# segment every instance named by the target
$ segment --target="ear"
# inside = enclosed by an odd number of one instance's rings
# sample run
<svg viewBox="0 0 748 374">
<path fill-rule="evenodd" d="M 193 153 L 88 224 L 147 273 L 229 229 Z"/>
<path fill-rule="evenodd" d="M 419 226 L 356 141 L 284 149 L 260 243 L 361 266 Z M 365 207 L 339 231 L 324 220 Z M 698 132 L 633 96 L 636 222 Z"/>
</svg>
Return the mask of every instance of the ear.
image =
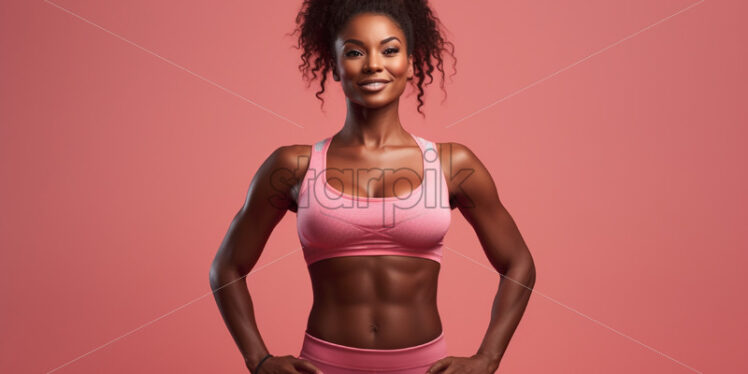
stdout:
<svg viewBox="0 0 748 374">
<path fill-rule="evenodd" d="M 332 66 L 331 70 L 332 72 L 332 76 L 334 81 L 340 81 L 340 78 L 338 74 L 337 73 L 337 67 L 335 63 L 333 63 Z"/>
<path fill-rule="evenodd" d="M 408 66 L 407 79 L 410 80 L 412 79 L 414 75 L 413 62 L 413 58 L 412 54 L 408 56 Z"/>
</svg>

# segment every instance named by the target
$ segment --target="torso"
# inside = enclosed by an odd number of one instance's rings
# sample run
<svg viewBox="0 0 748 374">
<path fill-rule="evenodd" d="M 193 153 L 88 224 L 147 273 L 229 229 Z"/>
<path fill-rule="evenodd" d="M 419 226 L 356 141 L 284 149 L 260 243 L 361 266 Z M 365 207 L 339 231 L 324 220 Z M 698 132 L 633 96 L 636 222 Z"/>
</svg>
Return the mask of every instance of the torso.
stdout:
<svg viewBox="0 0 748 374">
<path fill-rule="evenodd" d="M 427 259 L 399 256 L 350 256 L 324 259 L 309 266 L 314 298 L 314 302 L 307 323 L 307 332 L 316 337 L 339 344 L 361 348 L 392 349 L 422 344 L 439 336 L 442 329 L 436 303 L 439 264 Z"/>
<path fill-rule="evenodd" d="M 376 349 L 396 349 L 422 344 L 439 336 L 442 331 L 442 327 L 436 303 L 438 278 L 440 263 L 428 259 L 405 256 L 380 255 L 376 256 L 348 256 L 328 258 L 312 263 L 308 268 L 312 284 L 314 302 L 307 323 L 307 332 L 314 336 L 334 343 L 353 347 Z M 335 190 L 347 195 L 369 196 L 373 198 L 406 195 L 412 186 L 418 186 L 423 177 L 422 154 L 417 146 L 392 148 L 367 157 L 332 148 L 328 154 L 326 179 Z M 346 178 L 338 178 L 344 174 L 335 174 L 335 169 L 363 169 L 372 167 L 393 168 L 407 167 L 421 174 L 410 179 L 411 185 L 402 181 L 394 185 L 376 185 L 372 180 L 368 193 L 365 186 L 354 186 L 345 183 Z M 300 158 L 309 157 L 312 145 L 298 147 Z M 308 166 L 300 163 L 295 175 L 303 176 Z M 298 185 L 292 191 L 292 196 L 297 203 Z M 443 170 L 449 170 L 444 160 L 440 159 Z M 361 180 L 367 180 L 367 174 L 360 174 Z M 441 150 L 441 144 L 436 143 L 437 148 Z"/>
</svg>

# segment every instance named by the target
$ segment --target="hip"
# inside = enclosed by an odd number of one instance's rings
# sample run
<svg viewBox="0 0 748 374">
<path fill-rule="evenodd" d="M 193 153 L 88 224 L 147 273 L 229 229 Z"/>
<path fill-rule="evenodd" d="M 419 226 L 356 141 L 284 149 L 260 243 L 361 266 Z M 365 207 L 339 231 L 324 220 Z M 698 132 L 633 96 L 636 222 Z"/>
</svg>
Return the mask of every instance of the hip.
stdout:
<svg viewBox="0 0 748 374">
<path fill-rule="evenodd" d="M 334 343 L 314 336 L 305 331 L 301 352 L 298 357 L 310 361 L 322 370 L 324 374 L 339 374 L 348 373 L 361 374 L 375 372 L 379 373 L 404 374 L 423 374 L 433 363 L 447 356 L 447 345 L 443 330 L 439 336 L 425 343 L 403 348 L 391 349 L 381 349 L 359 348 Z"/>
</svg>

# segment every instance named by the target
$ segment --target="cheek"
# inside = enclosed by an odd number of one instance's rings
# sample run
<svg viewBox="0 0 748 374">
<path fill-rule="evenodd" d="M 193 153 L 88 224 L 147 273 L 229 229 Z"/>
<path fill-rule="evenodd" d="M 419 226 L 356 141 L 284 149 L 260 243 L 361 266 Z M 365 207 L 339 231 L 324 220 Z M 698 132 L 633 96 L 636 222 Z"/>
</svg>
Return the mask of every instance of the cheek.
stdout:
<svg viewBox="0 0 748 374">
<path fill-rule="evenodd" d="M 397 62 L 392 65 L 391 68 L 392 74 L 398 76 L 402 76 L 406 75 L 409 67 L 407 60 Z"/>
<path fill-rule="evenodd" d="M 344 67 L 340 72 L 341 83 L 343 83 L 352 86 L 356 83 L 353 83 L 359 78 L 360 74 L 360 70 L 356 70 L 356 67 Z"/>
</svg>

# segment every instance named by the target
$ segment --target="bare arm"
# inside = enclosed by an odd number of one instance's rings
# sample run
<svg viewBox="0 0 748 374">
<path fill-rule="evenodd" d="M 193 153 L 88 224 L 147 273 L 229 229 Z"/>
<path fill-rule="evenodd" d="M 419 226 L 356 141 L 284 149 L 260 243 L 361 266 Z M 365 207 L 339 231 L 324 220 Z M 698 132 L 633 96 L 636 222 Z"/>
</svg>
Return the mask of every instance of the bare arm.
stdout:
<svg viewBox="0 0 748 374">
<path fill-rule="evenodd" d="M 234 217 L 213 261 L 210 270 L 210 283 L 217 304 L 224 320 L 244 359 L 248 369 L 252 370 L 265 355 L 269 353 L 259 333 L 254 314 L 252 300 L 244 278 L 251 270 L 258 260 L 273 229 L 293 204 L 290 194 L 291 187 L 295 182 L 293 173 L 298 172 L 292 145 L 276 149 L 263 163 L 251 181 L 244 205 Z"/>
<path fill-rule="evenodd" d="M 492 306 L 490 322 L 485 336 L 476 355 L 487 357 L 492 373 L 496 370 L 513 334 L 523 315 L 536 279 L 535 266 L 531 255 L 513 219 L 499 199 L 495 184 L 489 172 L 476 156 L 466 146 L 456 143 L 446 143 L 445 153 L 450 155 L 452 173 L 467 172 L 469 176 L 459 179 L 459 185 L 455 186 L 453 197 L 457 207 L 476 232 L 483 249 L 491 264 L 502 276 Z"/>
</svg>

